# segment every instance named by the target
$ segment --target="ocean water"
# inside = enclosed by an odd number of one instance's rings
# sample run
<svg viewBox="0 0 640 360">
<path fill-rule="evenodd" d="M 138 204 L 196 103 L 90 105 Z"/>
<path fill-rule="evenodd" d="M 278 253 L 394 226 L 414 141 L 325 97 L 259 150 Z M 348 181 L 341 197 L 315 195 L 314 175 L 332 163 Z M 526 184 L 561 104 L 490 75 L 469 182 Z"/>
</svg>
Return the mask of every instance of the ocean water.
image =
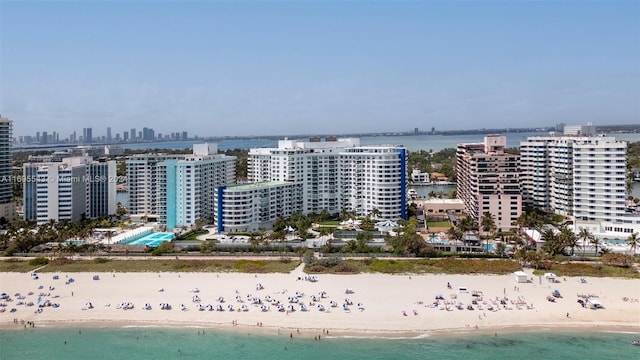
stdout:
<svg viewBox="0 0 640 360">
<path fill-rule="evenodd" d="M 281 360 L 294 359 L 298 360 L 357 359 L 463 359 L 467 360 L 500 359 L 577 359 L 637 359 L 640 354 L 640 347 L 630 344 L 639 334 L 606 332 L 590 333 L 552 332 L 536 332 L 500 334 L 496 337 L 489 335 L 457 335 L 453 337 L 425 337 L 410 339 L 324 338 L 319 341 L 278 336 L 254 335 L 208 330 L 203 335 L 196 329 L 121 328 L 99 329 L 74 329 L 70 328 L 52 329 L 37 328 L 24 330 L 0 330 L 0 359 L 103 359 L 107 360 L 116 359 L 141 360 L 150 359 L 240 359 Z"/>
</svg>

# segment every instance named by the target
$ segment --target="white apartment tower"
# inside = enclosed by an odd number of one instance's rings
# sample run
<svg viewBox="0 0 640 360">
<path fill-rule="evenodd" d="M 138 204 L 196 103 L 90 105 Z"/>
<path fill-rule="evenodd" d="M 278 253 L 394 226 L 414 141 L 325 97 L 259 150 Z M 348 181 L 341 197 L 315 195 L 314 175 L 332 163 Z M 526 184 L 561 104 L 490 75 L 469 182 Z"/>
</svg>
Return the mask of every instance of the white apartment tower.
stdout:
<svg viewBox="0 0 640 360">
<path fill-rule="evenodd" d="M 323 141 L 319 138 L 313 138 L 308 142 L 284 139 L 278 142 L 278 148 L 258 148 L 249 150 L 248 178 L 251 184 L 219 189 L 217 205 L 218 231 L 249 230 L 269 227 L 278 215 L 288 216 L 290 212 L 319 213 L 326 209 L 329 213 L 336 214 L 344 209 L 355 212 L 356 216 L 365 216 L 377 208 L 380 219 L 397 219 L 406 217 L 406 153 L 404 148 L 393 146 L 360 146 L 359 139 L 352 138 L 338 139 L 330 136 Z M 280 198 L 286 193 L 287 200 Z"/>
<path fill-rule="evenodd" d="M 339 154 L 345 149 L 359 146 L 359 139 L 350 138 L 340 139 L 329 137 L 322 141 L 318 138 L 313 138 L 308 142 L 293 140 L 279 140 L 277 148 L 257 148 L 249 150 L 248 178 L 249 182 L 284 181 L 302 184 L 303 189 L 302 208 L 304 213 L 320 213 L 324 208 L 331 213 L 338 213 L 341 209 L 339 205 L 338 172 Z"/>
<path fill-rule="evenodd" d="M 405 218 L 406 210 L 406 186 L 407 178 L 405 149 L 388 146 L 360 146 L 360 147 L 344 149 L 339 156 L 338 177 L 340 194 L 339 203 L 340 208 L 355 212 L 360 217 L 370 214 L 374 208 L 380 211 L 380 219 L 396 219 Z"/>
<path fill-rule="evenodd" d="M 626 170 L 626 142 L 616 140 L 612 137 L 596 136 L 592 126 L 587 126 L 583 129 L 574 126 L 565 128 L 565 134 L 530 137 L 521 143 L 522 194 L 525 205 L 536 207 L 574 218 L 578 221 L 597 221 L 616 222 L 625 217 Z M 568 128 L 572 135 L 566 134 Z"/>
<path fill-rule="evenodd" d="M 505 231 L 514 227 L 514 222 L 522 213 L 522 200 L 519 187 L 519 156 L 505 152 L 506 142 L 506 137 L 497 135 L 485 136 L 484 143 L 459 144 L 456 153 L 457 195 L 464 202 L 467 213 L 478 221 L 479 227 L 482 220 L 482 213 L 487 212 L 492 214 L 498 231 Z"/>
<path fill-rule="evenodd" d="M 242 232 L 258 230 L 272 227 L 279 216 L 288 217 L 297 212 L 303 212 L 302 206 L 303 202 L 302 194 L 303 184 L 291 182 L 259 182 L 226 187 L 219 187 L 216 199 L 216 217 L 219 232 Z"/>
<path fill-rule="evenodd" d="M 117 209 L 116 196 L 116 166 L 115 161 L 107 161 L 102 159 L 94 162 L 91 157 L 69 157 L 54 161 L 53 156 L 37 158 L 38 162 L 30 162 L 23 165 L 24 192 L 23 190 L 24 220 L 35 221 L 40 225 L 52 220 L 79 220 L 83 218 L 97 218 L 115 214 Z"/>
<path fill-rule="evenodd" d="M 153 219 L 166 226 L 169 230 L 176 227 L 193 225 L 198 220 L 203 220 L 210 224 L 214 219 L 216 190 L 218 186 L 225 186 L 235 183 L 235 157 L 217 154 L 217 147 L 212 144 L 195 144 L 192 155 L 171 154 L 148 154 L 131 156 L 127 161 L 127 173 L 129 189 L 129 213 L 133 215 L 141 215 Z"/>
</svg>

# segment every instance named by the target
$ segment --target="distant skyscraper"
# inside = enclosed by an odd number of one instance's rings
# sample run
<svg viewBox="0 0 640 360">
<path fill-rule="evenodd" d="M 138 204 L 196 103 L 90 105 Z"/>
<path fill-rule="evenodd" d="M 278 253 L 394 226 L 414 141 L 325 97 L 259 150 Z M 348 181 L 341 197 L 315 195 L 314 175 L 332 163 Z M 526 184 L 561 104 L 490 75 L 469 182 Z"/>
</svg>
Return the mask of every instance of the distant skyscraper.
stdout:
<svg viewBox="0 0 640 360">
<path fill-rule="evenodd" d="M 89 144 L 87 143 L 92 143 L 93 138 L 92 133 L 92 128 L 88 127 L 83 129 L 83 142 Z"/>
<path fill-rule="evenodd" d="M 135 128 L 131 128 L 130 133 L 130 139 L 132 142 L 136 140 L 136 130 Z"/>
<path fill-rule="evenodd" d="M 107 127 L 106 141 L 109 142 L 113 141 L 112 140 L 111 127 Z"/>
<path fill-rule="evenodd" d="M 13 194 L 12 189 L 12 170 L 11 153 L 12 131 L 12 121 L 6 118 L 0 117 L 0 217 L 4 218 L 7 220 L 12 220 L 16 217 L 15 205 L 12 201 Z"/>
<path fill-rule="evenodd" d="M 188 133 L 185 131 L 183 131 L 182 134 L 182 140 L 188 140 Z"/>
<path fill-rule="evenodd" d="M 129 132 L 125 132 L 127 131 L 123 132 L 123 141 L 125 142 L 129 140 Z"/>
<path fill-rule="evenodd" d="M 144 127 L 142 133 L 142 140 L 146 141 L 153 140 L 154 140 L 155 136 L 155 133 L 153 129 L 151 128 Z"/>
</svg>

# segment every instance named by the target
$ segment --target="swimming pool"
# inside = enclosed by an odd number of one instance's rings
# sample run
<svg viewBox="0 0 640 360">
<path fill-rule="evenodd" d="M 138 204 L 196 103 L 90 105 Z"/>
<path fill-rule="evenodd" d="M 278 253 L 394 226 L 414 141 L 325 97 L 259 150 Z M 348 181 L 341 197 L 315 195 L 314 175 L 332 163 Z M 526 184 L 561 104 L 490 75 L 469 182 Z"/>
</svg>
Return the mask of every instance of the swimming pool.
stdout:
<svg viewBox="0 0 640 360">
<path fill-rule="evenodd" d="M 496 250 L 496 248 L 494 244 L 486 244 L 486 243 L 482 245 L 484 250 L 487 251 L 495 252 Z M 513 247 L 508 245 L 506 246 L 505 247 L 505 251 L 510 251 L 512 248 Z"/>
<path fill-rule="evenodd" d="M 450 242 L 446 239 L 441 239 L 438 237 L 432 237 L 427 241 L 430 243 L 434 243 L 447 244 Z"/>
<path fill-rule="evenodd" d="M 175 237 L 174 233 L 162 232 L 158 232 L 156 233 L 152 233 L 138 239 L 134 239 L 124 244 L 131 245 L 146 245 L 150 247 L 155 247 L 159 246 L 163 242 L 167 242 L 172 241 Z"/>
<path fill-rule="evenodd" d="M 627 245 L 627 240 L 623 239 L 603 239 L 603 241 L 605 244 L 614 245 Z"/>
</svg>

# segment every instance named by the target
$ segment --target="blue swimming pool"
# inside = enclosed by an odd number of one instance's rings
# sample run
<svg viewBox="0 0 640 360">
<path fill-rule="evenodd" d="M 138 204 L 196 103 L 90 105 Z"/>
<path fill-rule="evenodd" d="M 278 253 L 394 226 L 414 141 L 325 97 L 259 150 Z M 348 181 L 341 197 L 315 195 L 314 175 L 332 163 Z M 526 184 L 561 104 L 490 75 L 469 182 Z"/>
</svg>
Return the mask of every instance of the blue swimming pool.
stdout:
<svg viewBox="0 0 640 360">
<path fill-rule="evenodd" d="M 605 244 L 616 245 L 627 245 L 627 240 L 623 239 L 603 239 L 603 241 Z"/>
<path fill-rule="evenodd" d="M 432 237 L 427 241 L 430 243 L 436 243 L 447 244 L 450 242 L 446 239 L 441 239 L 438 237 Z"/>
<path fill-rule="evenodd" d="M 146 245 L 151 247 L 155 247 L 159 246 L 163 242 L 167 242 L 172 241 L 175 237 L 174 233 L 162 232 L 158 232 L 156 233 L 152 233 L 145 236 L 141 238 L 132 240 L 125 243 L 128 245 Z"/>
<path fill-rule="evenodd" d="M 486 244 L 486 243 L 482 245 L 484 250 L 487 251 L 495 252 L 496 250 L 496 248 L 494 244 Z M 505 247 L 505 251 L 510 251 L 512 248 L 513 247 L 508 245 L 506 246 Z"/>
</svg>

